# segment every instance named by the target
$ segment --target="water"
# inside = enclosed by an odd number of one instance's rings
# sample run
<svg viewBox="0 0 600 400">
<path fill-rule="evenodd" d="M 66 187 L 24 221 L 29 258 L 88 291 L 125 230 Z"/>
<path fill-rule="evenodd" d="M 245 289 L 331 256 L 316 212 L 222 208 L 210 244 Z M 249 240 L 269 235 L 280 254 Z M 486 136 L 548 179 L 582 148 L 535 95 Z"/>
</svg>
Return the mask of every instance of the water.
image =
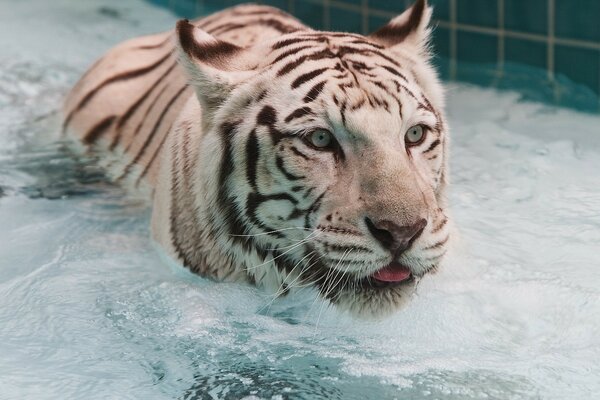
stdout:
<svg viewBox="0 0 600 400">
<path fill-rule="evenodd" d="M 453 132 L 451 201 L 461 238 L 443 271 L 421 283 L 419 293 L 407 309 L 382 322 L 355 321 L 321 304 L 310 291 L 274 303 L 267 294 L 246 285 L 212 283 L 168 263 L 148 239 L 149 209 L 146 202 L 107 182 L 93 157 L 74 156 L 58 138 L 58 119 L 55 113 L 67 88 L 96 56 L 122 38 L 171 27 L 175 17 L 141 2 L 86 2 L 30 0 L 26 2 L 0 2 L 0 377 L 0 399 L 287 399 L 590 399 L 600 392 L 600 177 L 600 117 L 521 102 L 516 94 L 458 85 L 449 86 L 449 115 Z"/>
</svg>

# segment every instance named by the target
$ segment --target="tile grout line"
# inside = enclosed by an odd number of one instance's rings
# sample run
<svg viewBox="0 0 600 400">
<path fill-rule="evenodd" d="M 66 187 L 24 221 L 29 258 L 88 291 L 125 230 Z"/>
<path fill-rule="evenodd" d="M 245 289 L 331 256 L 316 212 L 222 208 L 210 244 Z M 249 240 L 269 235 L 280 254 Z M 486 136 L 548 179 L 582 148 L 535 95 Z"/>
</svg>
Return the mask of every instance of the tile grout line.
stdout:
<svg viewBox="0 0 600 400">
<path fill-rule="evenodd" d="M 548 26 L 547 45 L 547 66 L 548 76 L 550 80 L 554 80 L 554 46 L 555 42 L 554 37 L 555 23 L 554 19 L 555 15 L 555 4 L 554 0 L 548 0 L 547 5 L 548 10 L 547 21 Z"/>
<path fill-rule="evenodd" d="M 369 32 L 369 7 L 368 0 L 361 0 L 360 9 L 359 9 L 361 16 L 361 24 L 362 34 L 366 36 Z"/>
<path fill-rule="evenodd" d="M 553 43 L 573 47 L 600 50 L 600 43 L 595 43 L 595 42 L 572 39 L 559 38 L 553 37 Z M 548 37 L 540 34 L 528 33 L 516 31 L 504 30 L 503 32 L 504 36 L 509 38 L 524 39 L 539 42 L 548 43 Z M 500 31 L 496 28 L 482 27 L 481 26 L 464 24 L 455 24 L 456 28 L 461 31 L 479 33 L 493 35 L 498 35 Z M 441 20 L 437 21 L 438 25 L 444 28 L 450 29 L 453 24 L 446 21 Z"/>
</svg>

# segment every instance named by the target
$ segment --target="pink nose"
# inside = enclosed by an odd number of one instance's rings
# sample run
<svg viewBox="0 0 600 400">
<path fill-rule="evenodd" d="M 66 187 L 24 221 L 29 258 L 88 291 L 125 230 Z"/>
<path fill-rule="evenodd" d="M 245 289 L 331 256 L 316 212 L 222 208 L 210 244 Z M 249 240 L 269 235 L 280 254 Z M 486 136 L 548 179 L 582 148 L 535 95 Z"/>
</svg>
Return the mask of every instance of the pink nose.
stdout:
<svg viewBox="0 0 600 400">
<path fill-rule="evenodd" d="M 387 250 L 397 256 L 409 249 L 412 244 L 422 233 L 427 224 L 427 220 L 423 218 L 411 225 L 401 226 L 389 220 L 373 221 L 367 217 L 365 221 L 370 232 L 377 241 Z"/>
</svg>

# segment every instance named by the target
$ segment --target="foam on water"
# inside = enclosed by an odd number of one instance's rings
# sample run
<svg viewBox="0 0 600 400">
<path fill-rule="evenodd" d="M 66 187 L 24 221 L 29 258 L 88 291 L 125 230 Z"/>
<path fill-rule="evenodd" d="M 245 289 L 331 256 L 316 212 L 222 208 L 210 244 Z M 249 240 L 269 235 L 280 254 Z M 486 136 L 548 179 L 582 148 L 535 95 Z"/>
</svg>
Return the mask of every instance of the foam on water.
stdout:
<svg viewBox="0 0 600 400">
<path fill-rule="evenodd" d="M 0 399 L 203 398 L 452 399 L 588 399 L 600 392 L 600 177 L 600 117 L 520 102 L 517 95 L 459 85 L 449 86 L 449 113 L 452 130 L 452 184 L 450 199 L 461 238 L 445 267 L 436 275 L 424 280 L 410 306 L 389 319 L 376 322 L 355 321 L 325 306 L 309 291 L 275 302 L 266 294 L 245 285 L 217 284 L 192 275 L 165 260 L 148 239 L 149 208 L 145 202 L 108 183 L 92 159 L 73 156 L 57 138 L 59 121 L 55 113 L 65 92 L 94 57 L 123 38 L 171 27 L 175 17 L 141 2 L 33 0 L 26 2 L 0 2 L 0 353 Z"/>
</svg>

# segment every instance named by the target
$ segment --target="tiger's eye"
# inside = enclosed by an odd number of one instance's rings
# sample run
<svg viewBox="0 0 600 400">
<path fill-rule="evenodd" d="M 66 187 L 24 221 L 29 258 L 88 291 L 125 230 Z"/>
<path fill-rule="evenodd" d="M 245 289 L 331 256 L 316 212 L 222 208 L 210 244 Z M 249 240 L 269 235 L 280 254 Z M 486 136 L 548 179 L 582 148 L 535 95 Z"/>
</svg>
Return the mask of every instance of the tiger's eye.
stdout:
<svg viewBox="0 0 600 400">
<path fill-rule="evenodd" d="M 425 136 L 425 128 L 421 125 L 415 125 L 408 129 L 405 135 L 405 142 L 409 145 L 414 145 L 418 144 L 422 142 Z"/>
<path fill-rule="evenodd" d="M 329 147 L 332 143 L 333 139 L 332 134 L 326 130 L 318 129 L 311 133 L 309 137 L 309 140 L 312 145 L 317 148 L 325 148 Z"/>
</svg>

